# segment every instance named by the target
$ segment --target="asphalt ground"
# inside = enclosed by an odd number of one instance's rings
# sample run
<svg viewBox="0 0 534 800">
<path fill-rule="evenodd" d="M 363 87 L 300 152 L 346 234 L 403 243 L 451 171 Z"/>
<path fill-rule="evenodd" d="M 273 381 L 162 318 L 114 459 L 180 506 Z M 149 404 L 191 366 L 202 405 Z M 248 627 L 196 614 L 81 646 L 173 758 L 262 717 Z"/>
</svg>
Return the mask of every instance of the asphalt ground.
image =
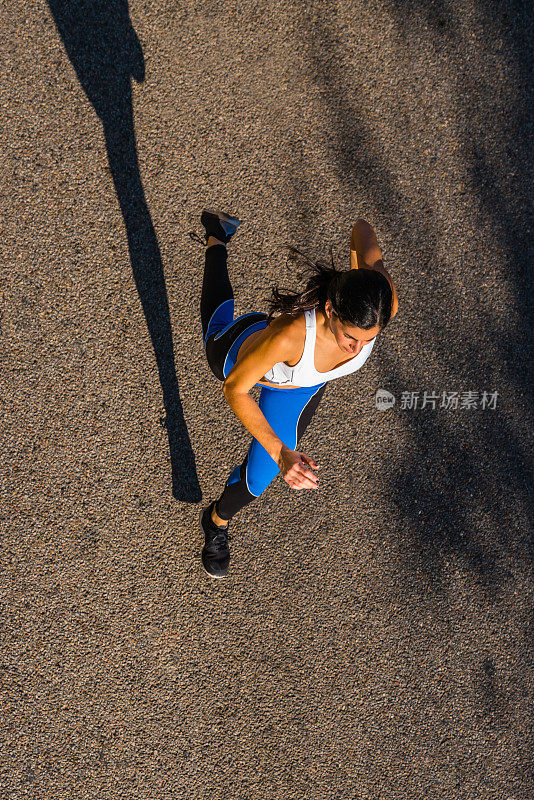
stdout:
<svg viewBox="0 0 534 800">
<path fill-rule="evenodd" d="M 89 3 L 3 1 L 0 10 L 1 252 L 2 689 L 1 798 L 144 798 L 431 800 L 528 800 L 534 785 L 529 753 L 532 743 L 532 359 L 532 15 L 527 2 L 295 2 L 192 2 L 99 0 Z M 219 205 L 244 220 L 229 250 L 237 313 L 265 309 L 270 288 L 302 286 L 282 244 L 291 242 L 317 258 L 333 253 L 347 267 L 350 228 L 361 215 L 373 225 L 400 296 L 399 314 L 382 334 L 363 370 L 331 383 L 301 445 L 321 465 L 319 494 L 293 491 L 280 477 L 233 521 L 229 578 L 214 582 L 200 568 L 199 508 L 219 494 L 230 471 L 244 458 L 251 437 L 231 411 L 205 361 L 198 313 L 204 254 L 188 237 L 205 205 Z M 378 388 L 395 395 L 393 408 L 376 409 Z M 442 393 L 457 393 L 458 405 L 440 407 Z"/>
</svg>

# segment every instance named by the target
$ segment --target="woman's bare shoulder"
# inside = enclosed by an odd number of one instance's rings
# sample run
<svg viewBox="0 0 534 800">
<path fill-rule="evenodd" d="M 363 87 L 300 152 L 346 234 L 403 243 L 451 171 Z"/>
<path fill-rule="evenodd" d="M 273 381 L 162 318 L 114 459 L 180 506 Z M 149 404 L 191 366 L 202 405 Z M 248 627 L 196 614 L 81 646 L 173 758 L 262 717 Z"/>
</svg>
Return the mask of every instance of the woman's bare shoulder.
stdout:
<svg viewBox="0 0 534 800">
<path fill-rule="evenodd" d="M 305 315 L 303 311 L 296 315 L 291 315 L 283 313 L 272 319 L 269 328 L 274 334 L 285 333 L 288 340 L 292 341 L 297 347 L 302 343 L 303 338 L 305 338 L 306 332 Z"/>
<path fill-rule="evenodd" d="M 305 313 L 303 311 L 296 315 L 291 315 L 286 313 L 282 313 L 273 318 L 270 323 L 269 327 L 274 330 L 283 330 L 298 331 L 300 328 L 305 327 Z"/>
</svg>

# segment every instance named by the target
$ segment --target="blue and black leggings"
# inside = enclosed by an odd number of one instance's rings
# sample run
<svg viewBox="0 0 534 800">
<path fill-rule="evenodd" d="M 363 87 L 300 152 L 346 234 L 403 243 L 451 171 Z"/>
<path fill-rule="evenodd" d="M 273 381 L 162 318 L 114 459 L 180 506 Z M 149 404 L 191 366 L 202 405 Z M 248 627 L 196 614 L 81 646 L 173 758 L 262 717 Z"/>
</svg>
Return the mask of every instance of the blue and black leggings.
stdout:
<svg viewBox="0 0 534 800">
<path fill-rule="evenodd" d="M 214 245 L 206 249 L 204 274 L 200 307 L 202 326 L 203 342 L 209 366 L 219 380 L 223 382 L 234 365 L 240 345 L 253 332 L 267 327 L 267 314 L 259 312 L 246 313 L 234 319 L 234 296 L 227 269 L 227 251 L 224 245 Z M 324 393 L 327 382 L 310 387 L 288 388 L 261 387 L 259 406 L 271 427 L 285 445 L 294 450 L 312 418 Z M 279 472 L 278 465 L 258 441 L 253 438 L 244 461 L 233 470 L 227 480 L 223 493 L 217 501 L 215 511 L 222 519 L 229 520 L 242 508 L 263 493 Z"/>
</svg>

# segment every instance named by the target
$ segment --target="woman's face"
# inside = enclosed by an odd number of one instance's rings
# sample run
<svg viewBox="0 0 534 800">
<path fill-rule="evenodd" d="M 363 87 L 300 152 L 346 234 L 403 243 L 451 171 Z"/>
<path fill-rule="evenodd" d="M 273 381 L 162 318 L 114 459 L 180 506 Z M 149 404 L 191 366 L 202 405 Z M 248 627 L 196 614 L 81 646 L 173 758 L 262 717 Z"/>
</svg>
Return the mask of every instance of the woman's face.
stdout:
<svg viewBox="0 0 534 800">
<path fill-rule="evenodd" d="M 337 316 L 333 311 L 329 300 L 325 305 L 325 310 L 327 317 L 329 327 L 335 338 L 337 344 L 340 349 L 355 356 L 359 354 L 362 348 L 378 335 L 381 329 L 377 326 L 371 329 L 366 330 L 347 324 L 342 324 Z"/>
</svg>

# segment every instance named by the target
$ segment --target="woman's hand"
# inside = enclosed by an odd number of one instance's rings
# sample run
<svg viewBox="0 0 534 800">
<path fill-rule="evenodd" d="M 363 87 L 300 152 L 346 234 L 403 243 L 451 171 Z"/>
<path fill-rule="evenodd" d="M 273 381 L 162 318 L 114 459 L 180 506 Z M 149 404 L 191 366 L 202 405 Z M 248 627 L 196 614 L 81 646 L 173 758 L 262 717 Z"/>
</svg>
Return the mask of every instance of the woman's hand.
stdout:
<svg viewBox="0 0 534 800">
<path fill-rule="evenodd" d="M 285 481 L 295 490 L 308 489 L 318 489 L 318 482 L 316 477 L 307 466 L 317 470 L 320 466 L 312 459 L 303 453 L 289 449 L 287 446 L 283 445 L 279 456 L 278 463 L 281 473 Z"/>
</svg>

